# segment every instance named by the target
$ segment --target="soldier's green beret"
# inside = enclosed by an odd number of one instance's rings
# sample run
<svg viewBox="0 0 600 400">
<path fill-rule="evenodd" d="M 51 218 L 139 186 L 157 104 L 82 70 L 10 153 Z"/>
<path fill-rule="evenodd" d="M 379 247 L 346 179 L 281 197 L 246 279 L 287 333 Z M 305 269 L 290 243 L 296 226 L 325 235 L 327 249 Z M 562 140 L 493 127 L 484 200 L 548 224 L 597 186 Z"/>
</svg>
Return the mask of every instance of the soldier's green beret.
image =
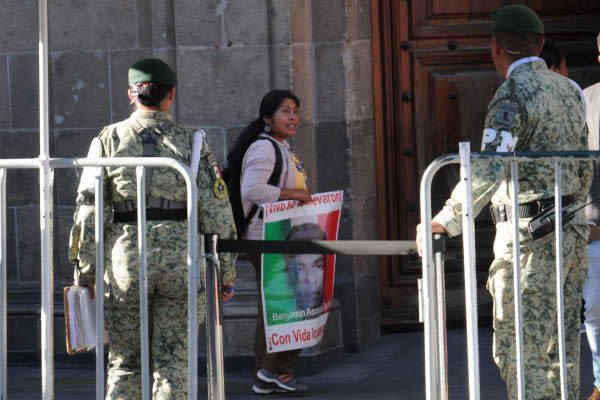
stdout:
<svg viewBox="0 0 600 400">
<path fill-rule="evenodd" d="M 525 33 L 544 34 L 544 26 L 542 21 L 536 13 L 528 7 L 521 5 L 510 5 L 499 8 L 492 17 L 492 32 L 506 32 Z"/>
<path fill-rule="evenodd" d="M 148 58 L 137 61 L 129 68 L 128 77 L 129 85 L 134 85 L 140 83 L 146 83 L 146 82 L 171 86 L 175 86 L 177 81 L 175 73 L 167 63 L 159 59 L 153 58 Z"/>
</svg>

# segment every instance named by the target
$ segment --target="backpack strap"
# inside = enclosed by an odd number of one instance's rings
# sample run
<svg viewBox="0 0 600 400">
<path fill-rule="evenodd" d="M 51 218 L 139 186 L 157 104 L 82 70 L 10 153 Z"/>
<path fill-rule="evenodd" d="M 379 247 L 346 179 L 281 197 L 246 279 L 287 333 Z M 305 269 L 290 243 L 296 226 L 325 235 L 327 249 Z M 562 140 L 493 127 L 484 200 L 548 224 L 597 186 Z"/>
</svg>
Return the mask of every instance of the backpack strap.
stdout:
<svg viewBox="0 0 600 400">
<path fill-rule="evenodd" d="M 156 153 L 156 144 L 160 136 L 163 134 L 164 130 L 169 128 L 170 124 L 165 121 L 161 122 L 160 125 L 152 129 L 144 126 L 139 120 L 134 118 L 132 121 L 132 127 L 137 134 L 141 136 L 143 148 L 143 157 L 154 157 Z M 153 168 L 148 168 L 147 176 L 145 182 L 146 199 L 150 199 L 150 186 L 153 173 Z"/>
<path fill-rule="evenodd" d="M 267 183 L 272 186 L 279 186 L 279 184 L 283 167 L 283 157 L 280 149 L 278 144 L 272 139 L 264 138 L 260 138 L 260 140 L 268 140 L 272 145 L 274 149 L 275 155 L 275 163 L 273 171 Z"/>
<path fill-rule="evenodd" d="M 283 156 L 280 149 L 278 144 L 272 139 L 264 137 L 259 137 L 258 140 L 264 140 L 268 141 L 272 144 L 275 154 L 275 162 L 273 171 L 267 183 L 272 186 L 279 186 L 281 175 L 283 168 Z M 259 205 L 254 204 L 244 222 L 246 228 L 250 223 L 259 210 Z"/>
</svg>

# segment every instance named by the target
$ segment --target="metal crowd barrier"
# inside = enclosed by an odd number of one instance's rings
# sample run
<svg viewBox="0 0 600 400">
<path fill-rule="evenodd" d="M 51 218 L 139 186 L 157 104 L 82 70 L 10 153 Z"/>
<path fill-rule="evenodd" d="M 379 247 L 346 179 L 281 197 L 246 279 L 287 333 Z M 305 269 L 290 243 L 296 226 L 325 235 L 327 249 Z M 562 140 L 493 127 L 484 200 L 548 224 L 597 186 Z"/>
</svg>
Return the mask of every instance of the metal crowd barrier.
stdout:
<svg viewBox="0 0 600 400">
<path fill-rule="evenodd" d="M 425 339 L 426 400 L 448 400 L 448 375 L 446 333 L 444 274 L 440 264 L 439 253 L 434 257 L 431 224 L 432 219 L 431 198 L 432 182 L 436 173 L 444 166 L 460 163 L 460 178 L 465 184 L 462 213 L 467 339 L 469 400 L 477 400 L 481 399 L 479 367 L 479 351 L 477 317 L 477 290 L 475 256 L 475 235 L 473 210 L 471 161 L 476 160 L 482 162 L 502 162 L 510 164 L 512 193 L 518 193 L 518 163 L 540 160 L 554 161 L 555 177 L 554 193 L 562 193 L 562 161 L 585 160 L 600 160 L 600 151 L 588 151 L 525 152 L 519 153 L 471 153 L 469 142 L 459 144 L 459 153 L 440 157 L 429 165 L 422 178 L 420 190 L 421 217 L 423 233 L 423 251 L 422 266 L 423 270 L 422 297 Z M 567 399 L 567 388 L 564 315 L 562 233 L 562 212 L 557 212 L 555 218 L 557 315 L 559 350 L 561 399 Z M 523 351 L 523 333 L 520 279 L 519 224 L 513 224 L 513 286 L 515 306 L 515 333 L 518 387 L 518 399 L 525 399 L 525 369 Z M 513 195 L 511 221 L 518 221 L 518 197 Z M 562 196 L 555 196 L 555 210 L 562 210 Z"/>
<path fill-rule="evenodd" d="M 50 159 L 45 163 L 36 159 L 0 159 L 0 371 L 0 398 L 6 399 L 7 393 L 6 373 L 7 369 L 7 347 L 6 338 L 7 316 L 7 301 L 6 272 L 7 268 L 6 227 L 6 169 L 35 169 L 44 167 L 49 169 L 49 184 L 42 190 L 52 193 L 54 168 L 95 167 L 95 204 L 103 204 L 103 181 L 104 167 L 111 166 L 135 167 L 137 172 L 138 244 L 140 272 L 141 363 L 143 400 L 150 399 L 149 354 L 147 283 L 145 193 L 145 169 L 151 167 L 170 167 L 180 172 L 185 179 L 187 190 L 187 209 L 188 229 L 187 236 L 188 298 L 188 400 L 197 399 L 198 377 L 198 330 L 197 297 L 199 277 L 198 257 L 197 192 L 195 180 L 187 167 L 179 161 L 168 158 L 111 158 L 89 159 Z M 218 287 L 219 266 L 216 250 L 215 238 L 208 238 L 210 245 L 207 257 L 210 267 L 203 268 L 207 302 L 206 319 L 208 358 L 208 391 L 210 399 L 224 399 L 222 330 L 220 312 L 220 291 Z M 47 214 L 41 213 L 41 228 L 49 231 L 49 241 L 42 241 L 41 251 L 42 281 L 42 399 L 54 399 L 54 347 L 53 328 L 54 306 L 53 302 L 52 223 L 52 211 Z M 96 261 L 96 321 L 97 332 L 96 343 L 96 399 L 104 399 L 104 346 L 103 339 L 104 325 L 103 312 L 104 306 L 103 207 L 96 207 L 95 221 Z M 204 261 L 205 254 L 203 246 L 200 250 L 200 262 Z"/>
</svg>

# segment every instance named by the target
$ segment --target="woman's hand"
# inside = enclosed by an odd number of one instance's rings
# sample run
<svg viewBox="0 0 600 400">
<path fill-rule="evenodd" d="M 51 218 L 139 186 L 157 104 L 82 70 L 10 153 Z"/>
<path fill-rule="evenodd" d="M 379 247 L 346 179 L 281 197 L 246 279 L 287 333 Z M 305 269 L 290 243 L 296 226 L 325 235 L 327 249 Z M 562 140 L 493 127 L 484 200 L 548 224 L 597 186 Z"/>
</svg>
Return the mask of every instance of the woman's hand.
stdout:
<svg viewBox="0 0 600 400">
<path fill-rule="evenodd" d="M 226 302 L 227 301 L 234 297 L 235 293 L 233 282 L 229 282 L 222 285 L 221 296 L 222 294 L 222 302 Z"/>
<path fill-rule="evenodd" d="M 311 202 L 311 195 L 309 191 L 305 189 L 282 189 L 278 200 L 298 200 L 301 205 Z"/>
</svg>

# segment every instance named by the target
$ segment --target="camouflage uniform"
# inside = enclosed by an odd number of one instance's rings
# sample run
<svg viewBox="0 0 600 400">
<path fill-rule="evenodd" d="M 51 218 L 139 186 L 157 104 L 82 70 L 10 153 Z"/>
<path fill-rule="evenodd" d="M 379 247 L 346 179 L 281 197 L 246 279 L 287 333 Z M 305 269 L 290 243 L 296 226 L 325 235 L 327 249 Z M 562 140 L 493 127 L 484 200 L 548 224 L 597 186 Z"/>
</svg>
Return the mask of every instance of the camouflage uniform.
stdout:
<svg viewBox="0 0 600 400">
<path fill-rule="evenodd" d="M 497 91 L 489 106 L 485 126 L 482 151 L 534 151 L 587 150 L 587 132 L 581 91 L 575 84 L 548 69 L 542 60 L 536 58 L 520 62 Z M 526 228 L 529 220 L 523 217 L 519 220 L 520 232 L 521 274 L 526 389 L 525 399 L 560 399 L 558 363 L 555 268 L 555 244 L 554 233 L 534 241 Z M 491 264 L 487 286 L 493 297 L 494 311 L 494 358 L 507 384 L 510 399 L 517 399 L 516 361 L 512 272 L 512 221 L 497 223 L 494 247 L 495 260 Z M 587 275 L 587 238 L 589 233 L 583 213 L 579 211 L 574 220 L 564 228 L 564 291 L 569 399 L 579 399 L 579 321 L 582 288 Z M 498 162 L 487 163 L 473 162 L 473 186 L 474 212 L 478 214 L 490 199 L 493 205 L 511 205 L 510 172 L 506 164 Z M 554 197 L 554 174 L 553 161 L 519 163 L 519 204 Z M 574 208 L 584 204 L 591 182 L 593 171 L 590 162 L 563 161 L 563 195 L 573 195 L 576 201 L 569 207 Z M 450 236 L 461 233 L 461 208 L 462 184 L 458 184 L 443 210 L 433 219 L 445 227 Z"/>
<path fill-rule="evenodd" d="M 105 257 L 106 265 L 105 280 L 108 290 L 105 313 L 106 324 L 110 339 L 107 399 L 141 399 L 140 352 L 139 279 L 136 223 L 110 223 L 111 204 L 128 200 L 136 201 L 136 181 L 135 168 L 109 167 L 105 169 Z M 165 221 L 147 220 L 148 291 L 150 308 L 151 357 L 154 380 L 153 399 L 187 399 L 187 221 Z M 157 111 L 147 112 L 135 111 L 129 119 L 104 128 L 98 137 L 92 141 L 89 157 L 141 157 L 143 152 L 141 137 L 135 131 L 136 120 L 146 127 L 166 126 L 155 145 L 155 156 L 174 158 L 190 166 L 192 156 L 193 132 L 174 123 L 169 114 Z M 235 226 L 227 196 L 217 195 L 218 191 L 213 187 L 218 171 L 215 159 L 205 141 L 197 175 L 198 197 L 198 219 L 201 232 L 216 233 L 225 238 L 235 238 Z M 76 276 L 81 284 L 93 283 L 95 271 L 94 206 L 89 204 L 89 198 L 93 198 L 93 170 L 84 170 L 78 191 L 77 205 L 70 241 L 70 259 L 77 263 Z M 150 198 L 162 198 L 182 202 L 186 201 L 186 186 L 183 177 L 175 170 L 168 168 L 154 168 L 148 194 Z M 220 253 L 222 283 L 232 282 L 235 277 L 234 256 Z M 199 298 L 199 321 L 204 319 L 204 293 L 202 289 Z"/>
</svg>

